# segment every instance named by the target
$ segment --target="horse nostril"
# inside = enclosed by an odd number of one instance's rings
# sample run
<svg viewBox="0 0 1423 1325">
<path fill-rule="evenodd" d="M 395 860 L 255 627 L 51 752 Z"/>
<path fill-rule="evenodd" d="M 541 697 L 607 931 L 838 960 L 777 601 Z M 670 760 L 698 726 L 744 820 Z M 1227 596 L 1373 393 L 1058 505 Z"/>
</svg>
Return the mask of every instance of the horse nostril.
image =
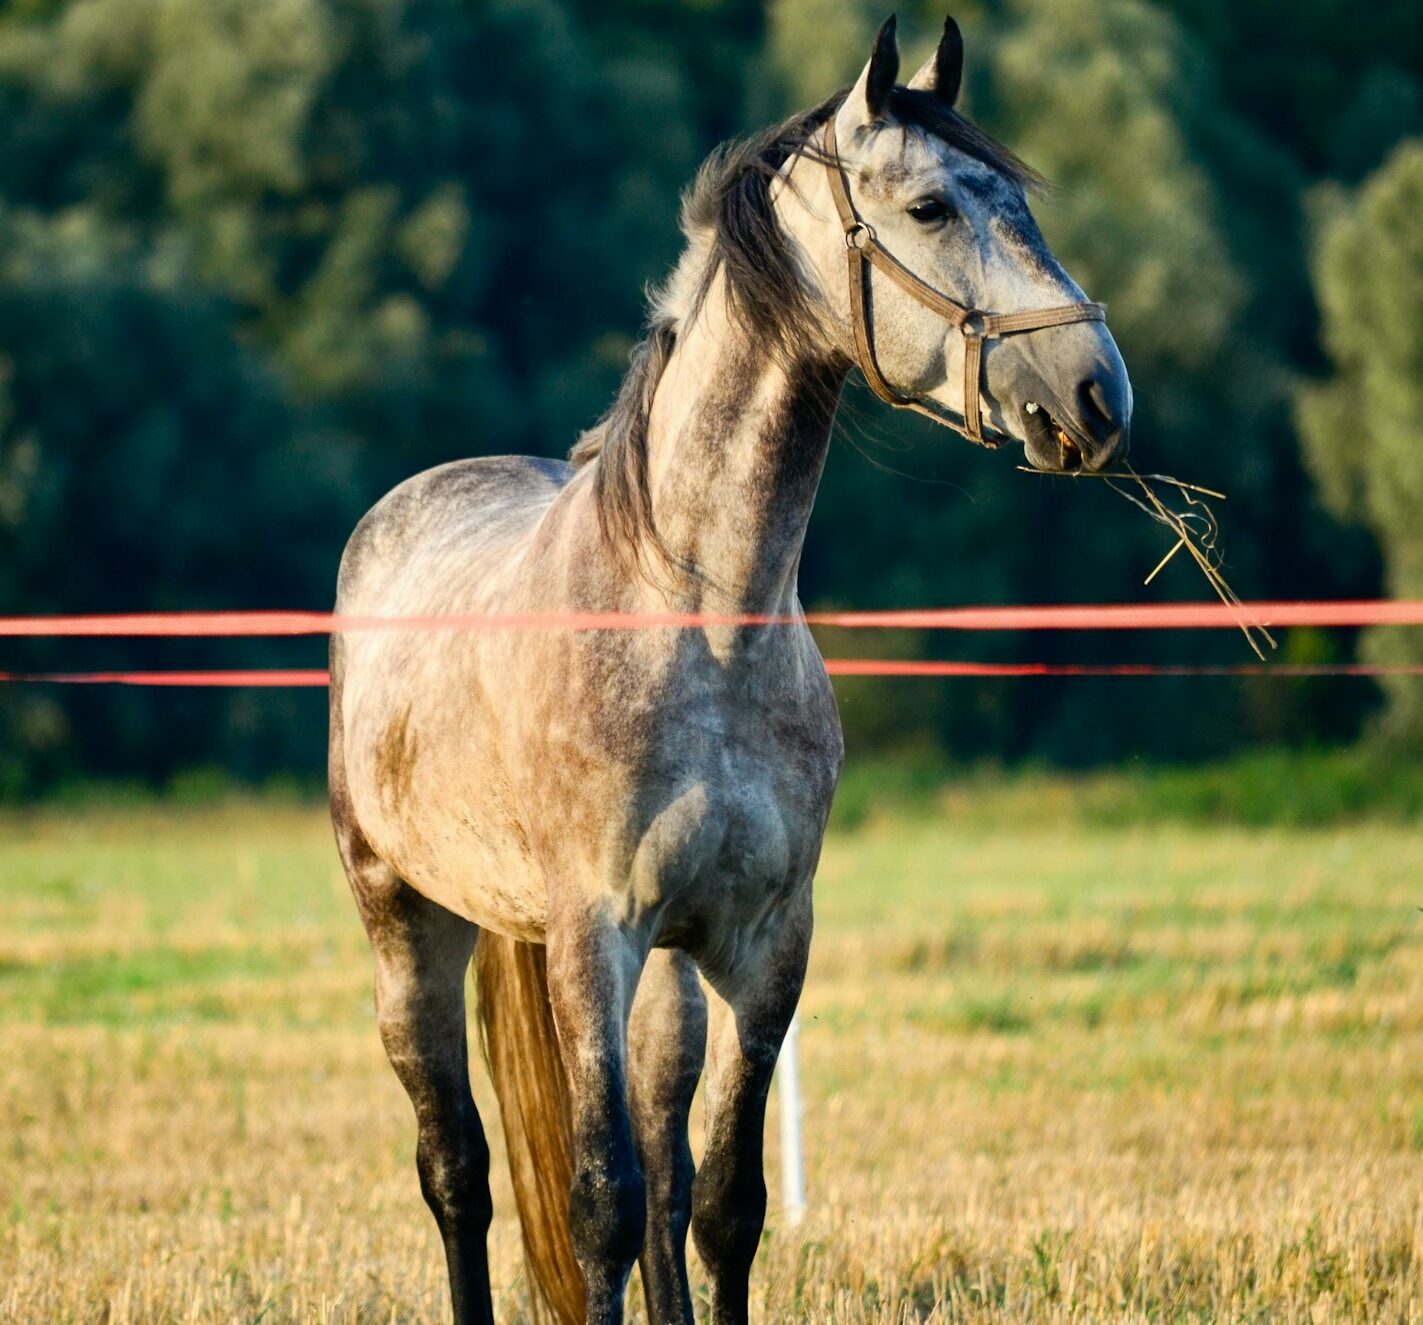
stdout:
<svg viewBox="0 0 1423 1325">
<path fill-rule="evenodd" d="M 1095 441 L 1105 442 L 1120 430 L 1120 422 L 1114 415 L 1109 393 L 1098 378 L 1088 378 L 1080 383 L 1077 394 L 1083 425 Z"/>
</svg>

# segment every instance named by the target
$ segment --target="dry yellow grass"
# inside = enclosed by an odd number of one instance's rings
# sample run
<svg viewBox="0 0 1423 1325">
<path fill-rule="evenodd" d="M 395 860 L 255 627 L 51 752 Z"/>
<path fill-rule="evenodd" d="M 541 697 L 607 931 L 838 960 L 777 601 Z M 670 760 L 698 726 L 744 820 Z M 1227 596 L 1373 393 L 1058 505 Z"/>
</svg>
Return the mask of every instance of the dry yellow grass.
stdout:
<svg viewBox="0 0 1423 1325">
<path fill-rule="evenodd" d="M 819 885 L 819 929 L 801 1036 L 811 1214 L 793 1231 L 773 1215 L 756 1274 L 757 1315 L 766 1321 L 1415 1321 L 1423 1311 L 1423 840 L 1382 824 L 1313 832 L 1087 827 L 1051 806 L 1030 825 L 1025 805 L 1017 818 L 879 821 L 829 842 Z M 7 1321 L 436 1321 L 447 1309 L 438 1247 L 416 1186 L 410 1112 L 381 1055 L 370 1010 L 368 957 L 319 811 L 253 804 L 220 810 L 6 817 L 0 912 L 0 1319 Z M 493 1248 L 502 1319 L 521 1320 L 523 1300 L 507 1185 L 498 1174 Z"/>
</svg>

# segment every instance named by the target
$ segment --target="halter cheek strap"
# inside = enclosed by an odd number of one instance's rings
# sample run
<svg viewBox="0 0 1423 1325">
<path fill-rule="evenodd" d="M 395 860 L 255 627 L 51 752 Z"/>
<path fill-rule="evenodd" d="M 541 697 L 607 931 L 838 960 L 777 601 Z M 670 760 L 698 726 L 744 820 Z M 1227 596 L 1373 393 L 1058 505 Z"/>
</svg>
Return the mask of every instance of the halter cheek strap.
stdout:
<svg viewBox="0 0 1423 1325">
<path fill-rule="evenodd" d="M 848 266 L 851 319 L 858 363 L 871 389 L 880 399 L 898 408 L 912 410 L 958 432 L 977 444 L 995 448 L 1008 439 L 985 437 L 982 425 L 981 381 L 984 340 L 1013 334 L 1085 321 L 1105 321 L 1106 309 L 1101 303 L 1085 302 L 1015 313 L 987 313 L 955 302 L 915 275 L 879 243 L 873 227 L 859 218 L 849 192 L 849 183 L 838 149 L 833 115 L 826 125 L 825 162 L 831 194 L 844 231 Z M 873 268 L 958 330 L 964 339 L 964 417 L 961 423 L 943 415 L 922 398 L 897 391 L 884 377 L 875 358 L 869 288 Z"/>
</svg>

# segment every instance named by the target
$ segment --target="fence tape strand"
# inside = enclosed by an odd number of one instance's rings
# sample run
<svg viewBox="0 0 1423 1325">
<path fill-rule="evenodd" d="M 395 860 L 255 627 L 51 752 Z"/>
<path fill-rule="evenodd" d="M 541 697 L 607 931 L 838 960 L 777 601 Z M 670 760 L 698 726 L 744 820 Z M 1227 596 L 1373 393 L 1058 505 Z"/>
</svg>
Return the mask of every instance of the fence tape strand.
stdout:
<svg viewBox="0 0 1423 1325">
<path fill-rule="evenodd" d="M 822 611 L 796 615 L 688 612 L 577 612 L 356 616 L 310 611 L 165 612 L 0 617 L 0 638 L 271 638 L 332 635 L 374 631 L 582 631 L 774 627 L 800 623 L 834 628 L 987 631 L 1020 630 L 1129 630 L 1237 628 L 1243 616 L 1270 627 L 1342 627 L 1423 625 L 1423 600 L 1352 600 L 1348 601 L 1260 601 L 1236 605 L 1214 602 L 983 607 L 873 611 Z M 1021 663 L 839 658 L 826 661 L 831 676 L 953 678 L 1267 676 L 1290 678 L 1423 676 L 1423 664 L 1226 664 L 1216 665 Z M 166 687 L 321 687 L 329 684 L 326 671 L 318 669 L 50 672 L 0 672 L 0 683 L 115 685 Z"/>
<path fill-rule="evenodd" d="M 1125 677 L 1240 677 L 1311 678 L 1423 676 L 1423 664 L 1269 664 L 1203 665 L 993 663 L 942 661 L 857 659 L 826 659 L 825 666 L 831 676 L 854 677 L 1027 678 L 1062 677 L 1092 678 Z M 165 671 L 109 671 L 86 673 L 0 673 L 0 684 L 9 683 L 197 688 L 281 688 L 324 687 L 330 683 L 327 671 L 320 669 Z"/>
<path fill-rule="evenodd" d="M 274 638 L 385 630 L 459 631 L 668 629 L 773 626 L 799 623 L 837 628 L 992 631 L 1007 630 L 1108 630 L 1238 628 L 1243 617 L 1268 627 L 1357 627 L 1377 625 L 1423 625 L 1423 600 L 1363 600 L 1355 601 L 1259 601 L 1233 605 L 1216 602 L 980 607 L 870 611 L 820 611 L 797 615 L 689 612 L 685 613 L 559 612 L 384 616 L 348 616 L 312 611 L 192 612 L 0 617 L 0 638 L 105 637 L 195 637 Z"/>
</svg>

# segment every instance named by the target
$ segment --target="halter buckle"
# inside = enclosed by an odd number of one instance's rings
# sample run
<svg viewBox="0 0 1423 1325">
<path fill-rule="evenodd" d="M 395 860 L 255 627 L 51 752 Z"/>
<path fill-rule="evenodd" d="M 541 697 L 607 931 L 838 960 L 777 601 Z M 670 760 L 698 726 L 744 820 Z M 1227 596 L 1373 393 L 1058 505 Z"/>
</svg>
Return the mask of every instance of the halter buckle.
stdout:
<svg viewBox="0 0 1423 1325">
<path fill-rule="evenodd" d="M 987 334 L 985 325 L 988 314 L 976 309 L 965 310 L 963 321 L 959 325 L 960 334 L 967 339 L 984 339 Z"/>
</svg>

